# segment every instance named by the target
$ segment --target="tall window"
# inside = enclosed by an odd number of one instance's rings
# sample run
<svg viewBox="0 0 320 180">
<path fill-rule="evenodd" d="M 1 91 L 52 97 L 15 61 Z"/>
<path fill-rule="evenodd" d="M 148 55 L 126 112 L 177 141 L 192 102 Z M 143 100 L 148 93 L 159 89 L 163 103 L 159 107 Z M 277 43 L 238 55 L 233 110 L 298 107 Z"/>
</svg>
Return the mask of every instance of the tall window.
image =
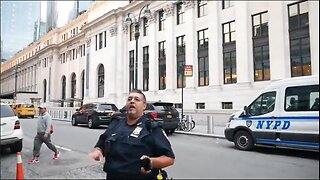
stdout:
<svg viewBox="0 0 320 180">
<path fill-rule="evenodd" d="M 209 47 L 208 40 L 208 29 L 206 29 L 198 31 L 198 86 L 208 86 L 209 84 L 209 70 L 208 51 L 208 45 Z"/>
<path fill-rule="evenodd" d="M 234 2 L 230 0 L 222 0 L 222 9 L 225 9 L 233 6 L 234 4 Z"/>
<path fill-rule="evenodd" d="M 270 72 L 269 53 L 269 45 L 263 45 L 261 46 L 255 46 L 253 50 L 254 66 L 254 79 L 255 81 L 259 81 L 270 80 Z"/>
<path fill-rule="evenodd" d="M 253 33 L 252 37 L 253 41 L 253 48 L 254 70 L 254 79 L 255 81 L 259 81 L 270 80 L 270 71 L 269 52 L 269 48 L 268 27 L 268 13 L 266 12 L 261 12 L 263 13 L 259 13 L 252 16 L 252 25 Z"/>
<path fill-rule="evenodd" d="M 76 94 L 76 74 L 74 73 L 72 73 L 71 78 L 71 98 L 74 98 Z"/>
<path fill-rule="evenodd" d="M 99 49 L 102 49 L 103 41 L 103 34 L 101 32 L 99 35 Z"/>
<path fill-rule="evenodd" d="M 164 29 L 164 23 L 165 21 L 164 10 L 160 10 L 159 13 L 159 22 L 158 20 L 159 24 L 159 31 L 165 30 Z"/>
<path fill-rule="evenodd" d="M 184 23 L 183 22 L 183 13 L 184 15 L 183 6 L 182 8 L 183 4 L 182 2 L 178 3 L 177 4 L 177 25 Z"/>
<path fill-rule="evenodd" d="M 104 66 L 101 64 L 98 69 L 98 98 L 100 97 L 104 97 Z"/>
<path fill-rule="evenodd" d="M 304 1 L 288 5 L 289 17 L 289 28 L 290 48 L 291 70 L 291 77 L 311 75 L 311 68 L 310 45 L 309 25 L 308 8 L 308 1 Z"/>
<path fill-rule="evenodd" d="M 62 78 L 62 94 L 61 98 L 64 99 L 66 98 L 66 78 L 64 75 Z"/>
<path fill-rule="evenodd" d="M 224 76 L 224 84 L 230 84 L 235 83 L 237 82 L 236 69 L 236 51 L 231 51 L 227 52 L 224 52 L 223 54 Z"/>
<path fill-rule="evenodd" d="M 226 23 L 222 25 L 223 27 L 223 62 L 224 80 L 224 84 L 229 84 L 238 82 L 237 81 L 236 62 L 236 46 L 235 33 L 236 35 L 235 26 L 235 21 L 231 21 Z"/>
<path fill-rule="evenodd" d="M 106 47 L 106 31 L 104 31 L 104 47 Z"/>
<path fill-rule="evenodd" d="M 149 23 L 147 18 L 143 18 L 143 36 L 147 36 L 148 35 L 148 31 Z"/>
<path fill-rule="evenodd" d="M 207 15 L 207 0 L 198 0 L 197 6 L 198 10 L 198 17 L 201 17 Z"/>
<path fill-rule="evenodd" d="M 130 31 L 129 36 L 130 34 L 129 39 L 131 41 L 135 39 L 135 28 L 133 24 L 131 24 L 129 28 Z"/>
<path fill-rule="evenodd" d="M 145 46 L 144 48 L 143 46 L 143 91 L 148 91 L 149 89 L 149 46 Z"/>
<path fill-rule="evenodd" d="M 163 42 L 159 42 L 159 54 L 158 58 L 159 62 L 159 90 L 167 89 L 166 88 L 166 60 L 165 45 L 165 41 L 161 41 Z"/>
<path fill-rule="evenodd" d="M 177 71 L 177 88 L 180 88 L 185 87 L 185 77 L 183 73 L 184 73 L 185 59 L 185 35 L 177 37 Z"/>
<path fill-rule="evenodd" d="M 98 46 L 98 35 L 95 35 L 95 50 L 97 50 Z"/>
<path fill-rule="evenodd" d="M 47 92 L 47 82 L 45 78 L 43 81 L 43 102 L 46 102 Z"/>
<path fill-rule="evenodd" d="M 236 21 L 233 21 L 223 24 L 223 43 L 235 42 L 236 40 L 235 22 Z"/>
<path fill-rule="evenodd" d="M 134 86 L 134 50 L 130 51 L 129 52 L 129 91 L 133 90 Z"/>
</svg>

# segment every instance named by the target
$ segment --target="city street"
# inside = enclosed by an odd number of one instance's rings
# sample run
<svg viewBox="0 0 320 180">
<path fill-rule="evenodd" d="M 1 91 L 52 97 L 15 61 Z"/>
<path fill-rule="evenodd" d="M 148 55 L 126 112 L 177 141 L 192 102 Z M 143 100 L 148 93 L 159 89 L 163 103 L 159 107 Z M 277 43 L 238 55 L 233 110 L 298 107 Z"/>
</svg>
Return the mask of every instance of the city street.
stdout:
<svg viewBox="0 0 320 180">
<path fill-rule="evenodd" d="M 224 139 L 209 137 L 203 137 L 176 133 L 169 136 L 172 145 L 176 156 L 175 165 L 166 169 L 170 177 L 174 179 L 179 179 L 194 178 L 198 179 L 207 178 L 255 178 L 264 178 L 313 179 L 319 179 L 319 153 L 313 152 L 283 149 L 265 148 L 260 147 L 253 151 L 248 152 L 236 150 L 233 144 Z M 55 131 L 52 137 L 53 143 L 57 145 L 61 154 L 60 159 L 56 161 L 52 160 L 53 154 L 43 143 L 41 150 L 40 162 L 31 166 L 27 162 L 32 156 L 33 138 L 36 131 L 35 119 L 21 119 L 22 126 L 24 133 L 24 145 L 22 153 L 22 158 L 25 178 L 35 179 L 40 178 L 50 179 L 57 178 L 96 178 L 105 178 L 105 174 L 102 170 L 103 163 L 90 160 L 87 155 L 93 147 L 97 140 L 100 134 L 104 132 L 105 126 L 98 129 L 88 129 L 85 125 L 73 127 L 70 122 L 60 121 L 54 121 Z M 1 155 L 1 179 L 14 179 L 16 174 L 16 164 L 17 160 L 16 155 L 9 152 L 9 150 L 2 150 Z"/>
</svg>

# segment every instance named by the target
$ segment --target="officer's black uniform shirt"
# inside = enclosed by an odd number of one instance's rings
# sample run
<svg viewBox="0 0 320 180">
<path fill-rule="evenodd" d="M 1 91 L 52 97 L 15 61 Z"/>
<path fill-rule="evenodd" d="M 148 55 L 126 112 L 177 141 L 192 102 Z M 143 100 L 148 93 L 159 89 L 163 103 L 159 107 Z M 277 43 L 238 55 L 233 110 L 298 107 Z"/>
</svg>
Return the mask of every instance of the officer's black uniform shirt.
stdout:
<svg viewBox="0 0 320 180">
<path fill-rule="evenodd" d="M 150 157 L 158 157 L 164 155 L 173 158 L 175 158 L 171 145 L 167 137 L 161 127 L 151 127 L 150 129 L 146 124 L 148 117 L 143 115 L 135 125 L 127 125 L 127 118 L 122 118 L 113 121 L 107 129 L 104 134 L 101 135 L 95 147 L 98 147 L 103 150 L 104 156 L 106 156 L 106 161 L 103 170 L 107 173 L 108 179 L 113 177 L 118 178 L 140 178 L 138 179 L 147 178 L 155 178 L 158 172 L 158 169 L 153 169 L 151 173 L 147 175 L 142 175 L 141 170 L 140 158 L 142 155 L 146 155 Z"/>
</svg>

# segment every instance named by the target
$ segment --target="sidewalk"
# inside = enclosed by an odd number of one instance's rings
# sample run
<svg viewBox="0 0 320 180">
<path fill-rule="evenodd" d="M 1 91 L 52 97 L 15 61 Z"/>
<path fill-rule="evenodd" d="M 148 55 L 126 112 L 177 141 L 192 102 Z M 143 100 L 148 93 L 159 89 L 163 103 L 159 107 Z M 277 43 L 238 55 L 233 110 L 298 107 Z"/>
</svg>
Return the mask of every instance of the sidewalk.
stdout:
<svg viewBox="0 0 320 180">
<path fill-rule="evenodd" d="M 175 133 L 182 134 L 194 135 L 199 136 L 214 137 L 221 138 L 225 138 L 224 133 L 224 131 L 225 127 L 219 126 L 214 126 L 211 133 L 210 133 L 207 125 L 200 125 L 196 124 L 195 128 L 192 130 L 188 132 L 182 131 L 175 131 Z"/>
<path fill-rule="evenodd" d="M 180 134 L 184 134 L 200 136 L 213 137 L 221 138 L 225 138 L 224 133 L 224 131 L 225 127 L 221 126 L 215 126 L 213 127 L 211 132 L 210 133 L 207 125 L 204 125 L 196 124 L 195 128 L 192 130 L 188 132 L 182 131 L 175 131 L 175 133 Z M 53 118 L 54 120 L 63 121 L 68 121 L 70 122 L 72 120 L 63 119 L 59 119 Z"/>
</svg>

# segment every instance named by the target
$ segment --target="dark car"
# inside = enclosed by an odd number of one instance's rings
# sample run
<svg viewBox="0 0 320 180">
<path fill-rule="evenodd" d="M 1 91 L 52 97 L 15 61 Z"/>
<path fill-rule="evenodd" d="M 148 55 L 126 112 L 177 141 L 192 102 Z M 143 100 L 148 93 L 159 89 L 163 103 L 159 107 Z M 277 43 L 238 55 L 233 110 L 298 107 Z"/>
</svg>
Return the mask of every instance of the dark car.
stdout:
<svg viewBox="0 0 320 180">
<path fill-rule="evenodd" d="M 175 129 L 177 128 L 180 121 L 179 118 L 179 114 L 178 112 L 173 105 L 173 104 L 174 103 L 157 101 L 158 102 L 147 102 L 147 106 L 144 114 L 148 114 L 152 116 L 156 121 L 160 121 L 162 125 L 163 130 L 164 130 L 168 133 L 174 133 Z M 113 118 L 120 117 L 125 117 L 127 114 L 127 110 L 125 105 L 123 108 L 113 114 Z"/>
<path fill-rule="evenodd" d="M 95 103 L 89 103 L 85 104 L 78 109 L 76 109 L 76 111 L 72 116 L 72 120 L 71 122 L 73 126 L 75 126 L 79 124 L 88 124 L 89 129 L 90 128 L 94 128 L 100 125 L 107 125 L 110 123 L 112 114 L 117 111 L 119 111 L 115 104 L 109 103 L 104 103 L 99 102 Z"/>
</svg>

